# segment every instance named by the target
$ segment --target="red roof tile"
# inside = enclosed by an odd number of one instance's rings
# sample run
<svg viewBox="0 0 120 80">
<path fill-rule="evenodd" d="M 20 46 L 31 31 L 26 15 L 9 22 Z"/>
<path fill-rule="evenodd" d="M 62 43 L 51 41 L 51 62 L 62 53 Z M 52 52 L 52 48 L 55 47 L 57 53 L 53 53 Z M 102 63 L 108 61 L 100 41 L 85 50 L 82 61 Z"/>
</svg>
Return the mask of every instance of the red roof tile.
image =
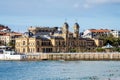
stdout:
<svg viewBox="0 0 120 80">
<path fill-rule="evenodd" d="M 99 30 L 94 29 L 90 29 L 91 32 L 110 32 L 110 30 L 106 29 L 97 29 Z"/>
</svg>

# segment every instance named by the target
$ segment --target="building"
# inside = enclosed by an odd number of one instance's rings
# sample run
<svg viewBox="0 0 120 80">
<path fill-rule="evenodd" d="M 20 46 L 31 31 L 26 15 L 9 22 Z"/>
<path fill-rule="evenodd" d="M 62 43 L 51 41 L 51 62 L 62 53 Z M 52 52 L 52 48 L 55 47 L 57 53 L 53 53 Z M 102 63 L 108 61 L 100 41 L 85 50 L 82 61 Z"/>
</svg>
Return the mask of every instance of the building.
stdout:
<svg viewBox="0 0 120 80">
<path fill-rule="evenodd" d="M 11 29 L 7 26 L 1 25 L 0 23 L 0 45 L 8 45 L 10 42 L 15 43 L 15 38 L 17 38 L 23 35 L 20 33 L 11 31 Z"/>
<path fill-rule="evenodd" d="M 15 43 L 15 38 L 17 38 L 21 36 L 22 36 L 22 34 L 17 32 L 0 32 L 1 33 L 0 37 L 0 41 L 4 44 L 2 45 L 8 45 L 10 42 Z"/>
<path fill-rule="evenodd" d="M 116 30 L 111 30 L 111 33 L 114 37 L 119 38 L 120 36 L 120 31 Z"/>
<path fill-rule="evenodd" d="M 69 31 L 69 27 L 68 23 L 65 22 L 62 27 L 56 27 L 52 28 L 46 27 L 48 28 L 44 27 L 35 27 L 37 28 L 30 27 L 28 30 L 28 32 L 25 32 L 22 37 L 16 38 L 16 42 L 15 47 L 16 51 L 20 53 L 38 53 L 36 52 L 41 53 L 39 52 L 43 53 L 58 52 L 79 52 L 90 51 L 94 51 L 94 48 L 95 50 L 96 46 L 99 46 L 103 44 L 100 44 L 96 45 L 95 41 L 91 39 L 87 38 L 81 38 L 79 34 L 79 29 L 80 27 L 78 23 L 75 23 L 73 27 L 74 31 L 73 33 Z"/>
<path fill-rule="evenodd" d="M 110 34 L 111 34 L 111 30 L 105 29 L 89 29 L 84 31 L 82 36 L 85 38 L 98 38 L 102 36 L 106 37 L 107 36 Z"/>
<path fill-rule="evenodd" d="M 0 32 L 10 32 L 12 30 L 7 26 L 5 26 L 0 24 Z"/>
<path fill-rule="evenodd" d="M 28 31 L 34 33 L 32 34 L 37 34 L 43 35 L 47 34 L 47 35 L 52 32 L 56 32 L 58 28 L 59 27 L 52 27 L 54 28 L 46 27 L 34 27 L 30 26 L 32 27 L 28 28 Z M 41 33 L 42 34 L 40 34 L 40 33 Z"/>
</svg>

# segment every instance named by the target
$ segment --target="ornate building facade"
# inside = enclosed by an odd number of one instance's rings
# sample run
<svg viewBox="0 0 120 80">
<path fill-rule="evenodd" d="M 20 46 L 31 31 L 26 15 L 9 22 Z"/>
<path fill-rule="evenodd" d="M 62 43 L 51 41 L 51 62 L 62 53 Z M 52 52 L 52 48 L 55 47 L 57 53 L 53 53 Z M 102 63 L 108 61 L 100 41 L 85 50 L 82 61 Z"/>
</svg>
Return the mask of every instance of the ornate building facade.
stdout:
<svg viewBox="0 0 120 80">
<path fill-rule="evenodd" d="M 25 32 L 22 37 L 18 38 L 16 38 L 16 43 L 15 48 L 17 52 L 22 53 L 42 53 L 59 52 L 79 52 L 94 51 L 94 49 L 98 46 L 102 46 L 103 44 L 102 40 L 97 40 L 99 39 L 94 40 L 87 38 L 81 38 L 79 34 L 79 29 L 80 27 L 78 23 L 75 23 L 73 27 L 74 31 L 73 33 L 69 31 L 69 27 L 68 23 L 65 22 L 62 27 L 58 28 L 59 27 L 48 28 L 50 27 L 34 27 L 36 28 L 30 27 L 28 30 L 28 32 Z"/>
</svg>

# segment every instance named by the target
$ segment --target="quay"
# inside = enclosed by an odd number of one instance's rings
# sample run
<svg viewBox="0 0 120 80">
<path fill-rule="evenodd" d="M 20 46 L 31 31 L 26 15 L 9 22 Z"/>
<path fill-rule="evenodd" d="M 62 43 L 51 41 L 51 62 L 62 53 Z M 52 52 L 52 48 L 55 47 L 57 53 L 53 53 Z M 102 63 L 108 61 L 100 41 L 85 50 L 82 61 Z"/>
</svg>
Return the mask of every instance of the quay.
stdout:
<svg viewBox="0 0 120 80">
<path fill-rule="evenodd" d="M 116 52 L 110 53 L 92 53 L 86 52 L 88 53 L 34 53 L 36 54 L 33 53 L 29 54 L 31 53 L 26 54 L 26 57 L 22 60 L 63 60 L 67 61 L 82 60 L 120 60 L 120 53 Z"/>
</svg>

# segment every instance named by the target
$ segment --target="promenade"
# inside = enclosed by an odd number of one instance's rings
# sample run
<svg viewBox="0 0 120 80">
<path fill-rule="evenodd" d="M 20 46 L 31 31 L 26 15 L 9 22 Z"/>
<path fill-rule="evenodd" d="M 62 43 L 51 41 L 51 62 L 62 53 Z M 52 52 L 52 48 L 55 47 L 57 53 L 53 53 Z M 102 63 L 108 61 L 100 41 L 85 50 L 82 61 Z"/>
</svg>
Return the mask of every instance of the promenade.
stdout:
<svg viewBox="0 0 120 80">
<path fill-rule="evenodd" d="M 120 53 L 116 52 L 108 53 L 93 53 L 87 52 L 85 53 L 30 53 L 26 54 L 26 58 L 22 59 L 25 60 L 64 60 L 68 61 L 66 60 L 72 60 L 70 61 L 74 60 L 72 61 L 77 60 L 120 60 Z"/>
</svg>

